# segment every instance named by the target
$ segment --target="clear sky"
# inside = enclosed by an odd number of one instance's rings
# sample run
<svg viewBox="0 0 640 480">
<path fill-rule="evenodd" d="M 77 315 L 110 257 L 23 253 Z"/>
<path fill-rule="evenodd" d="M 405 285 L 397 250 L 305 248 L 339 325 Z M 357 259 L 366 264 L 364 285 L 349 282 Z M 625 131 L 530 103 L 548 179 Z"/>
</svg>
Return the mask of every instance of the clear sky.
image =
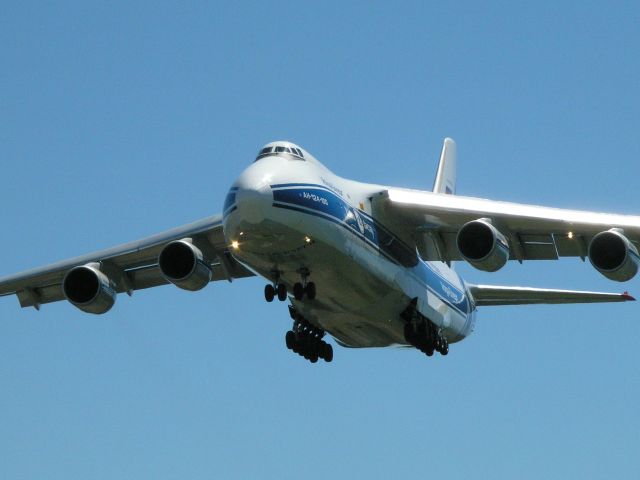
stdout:
<svg viewBox="0 0 640 480">
<path fill-rule="evenodd" d="M 452 136 L 458 143 L 458 194 L 546 205 L 639 214 L 638 181 L 640 174 L 640 9 L 637 2 L 405 2 L 3 2 L 0 11 L 0 276 L 128 241 L 220 212 L 226 190 L 263 144 L 283 138 L 300 144 L 339 175 L 364 181 L 426 189 L 431 188 L 443 137 Z M 20 309 L 15 298 L 0 298 L 0 479 L 410 478 L 640 479 L 640 305 L 487 308 L 480 311 L 476 332 L 444 358 L 401 349 L 348 350 L 336 346 L 334 363 L 312 365 L 286 350 L 283 336 L 291 324 L 284 303 L 265 304 L 260 279 L 213 284 L 197 294 L 167 286 L 119 298 L 113 310 L 102 317 L 84 314 L 64 302 L 44 306 L 41 312 Z M 509 265 L 496 274 L 483 274 L 463 265 L 459 270 L 473 282 L 640 293 L 639 279 L 621 285 L 607 280 L 578 259 Z"/>
</svg>

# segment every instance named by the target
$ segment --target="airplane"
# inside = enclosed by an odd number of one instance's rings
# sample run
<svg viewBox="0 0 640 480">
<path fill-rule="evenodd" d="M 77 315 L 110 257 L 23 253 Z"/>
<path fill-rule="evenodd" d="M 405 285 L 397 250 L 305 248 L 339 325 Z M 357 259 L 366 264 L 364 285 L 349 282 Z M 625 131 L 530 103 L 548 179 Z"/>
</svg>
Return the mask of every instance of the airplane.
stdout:
<svg viewBox="0 0 640 480">
<path fill-rule="evenodd" d="M 640 217 L 569 210 L 487 200 L 456 195 L 456 144 L 448 137 L 444 142 L 432 192 L 355 182 L 335 175 L 306 150 L 289 141 L 276 141 L 263 146 L 256 158 L 232 184 L 224 200 L 222 213 L 143 239 L 2 278 L 0 278 L 0 296 L 16 295 L 21 306 L 39 309 L 42 304 L 65 300 L 86 313 L 104 314 L 112 308 L 118 294 L 168 284 L 190 291 L 200 290 L 213 281 L 240 279 L 256 275 L 265 278 L 264 297 L 266 302 L 287 301 L 293 327 L 284 335 L 287 348 L 313 363 L 333 360 L 333 345 L 325 340 L 328 333 L 339 346 L 357 348 L 398 346 L 413 347 L 427 355 L 448 355 L 450 344 L 459 342 L 473 333 L 477 310 L 485 306 L 611 302 L 623 302 L 635 300 L 628 294 L 469 284 L 454 270 L 454 262 L 465 261 L 480 271 L 496 272 L 510 261 L 553 260 L 563 257 L 587 258 L 595 269 L 609 279 L 622 282 L 632 279 L 639 269 Z"/>
</svg>

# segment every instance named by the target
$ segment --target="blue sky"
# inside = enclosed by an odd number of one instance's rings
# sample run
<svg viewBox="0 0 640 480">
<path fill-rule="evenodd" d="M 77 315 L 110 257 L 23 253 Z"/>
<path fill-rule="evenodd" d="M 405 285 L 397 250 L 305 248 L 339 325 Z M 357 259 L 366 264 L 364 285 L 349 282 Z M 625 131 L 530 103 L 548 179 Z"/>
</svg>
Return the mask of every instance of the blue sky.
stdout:
<svg viewBox="0 0 640 480">
<path fill-rule="evenodd" d="M 324 2 L 216 3 L 194 2 L 4 2 L 0 11 L 0 223 L 0 276 L 117 244 L 220 212 L 226 190 L 264 143 L 282 138 L 299 143 L 341 176 L 369 182 L 430 189 L 443 137 L 458 141 L 459 194 L 554 206 L 639 214 L 640 10 L 636 2 L 455 3 L 447 2 Z M 21 310 L 13 297 L 0 300 L 0 478 L 22 479 L 327 478 L 623 478 L 640 477 L 640 373 L 638 305 L 509 307 L 481 310 L 474 336 L 452 347 L 448 357 L 428 359 L 414 350 L 335 350 L 335 363 L 310 365 L 284 348 L 284 334 L 291 325 L 284 304 L 264 304 L 261 279 L 215 284 L 197 294 L 164 287 L 120 298 L 112 311 L 100 317 L 83 314 L 65 303 L 44 306 L 41 312 Z M 493 275 L 460 266 L 469 281 L 640 293 L 638 279 L 622 285 L 611 282 L 577 259 L 510 265 Z"/>
</svg>

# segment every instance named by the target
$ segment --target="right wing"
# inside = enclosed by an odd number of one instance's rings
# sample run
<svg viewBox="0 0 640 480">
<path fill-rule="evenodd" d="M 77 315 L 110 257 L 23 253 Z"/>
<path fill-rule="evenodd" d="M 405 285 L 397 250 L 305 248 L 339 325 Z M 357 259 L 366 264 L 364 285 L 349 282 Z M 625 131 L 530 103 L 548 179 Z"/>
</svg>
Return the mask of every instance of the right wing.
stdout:
<svg viewBox="0 0 640 480">
<path fill-rule="evenodd" d="M 231 256 L 223 234 L 221 216 L 210 217 L 136 241 L 16 274 L 0 278 L 0 296 L 16 294 L 22 307 L 32 306 L 38 308 L 42 304 L 66 299 L 62 290 L 62 281 L 69 270 L 76 266 L 97 263 L 113 283 L 115 291 L 119 293 L 148 288 L 169 283 L 161 273 L 158 264 L 158 257 L 163 248 L 172 241 L 189 238 L 198 246 L 212 271 L 212 281 L 253 276 L 253 274 Z"/>
<path fill-rule="evenodd" d="M 407 189 L 389 188 L 372 198 L 376 217 L 381 219 L 387 227 L 400 236 L 407 248 L 416 244 L 424 260 L 454 261 L 463 259 L 456 245 L 456 236 L 461 227 L 472 220 L 489 219 L 509 241 L 511 259 L 522 260 L 555 260 L 561 257 L 587 257 L 589 244 L 596 234 L 614 228 L 622 229 L 631 243 L 640 249 L 640 216 L 622 215 L 570 210 L 497 201 Z"/>
<path fill-rule="evenodd" d="M 616 302 L 633 301 L 636 300 L 627 293 L 619 294 L 581 291 L 561 290 L 521 287 L 478 285 L 468 285 L 470 292 L 474 299 L 477 306 L 491 306 L 537 304 L 553 304 L 586 303 Z"/>
</svg>

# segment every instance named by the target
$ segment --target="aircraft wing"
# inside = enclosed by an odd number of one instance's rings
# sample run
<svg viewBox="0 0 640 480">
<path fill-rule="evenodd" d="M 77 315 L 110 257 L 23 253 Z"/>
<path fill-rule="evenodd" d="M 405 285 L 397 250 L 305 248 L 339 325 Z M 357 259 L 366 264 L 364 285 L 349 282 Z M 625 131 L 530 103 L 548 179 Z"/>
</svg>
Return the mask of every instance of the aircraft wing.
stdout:
<svg viewBox="0 0 640 480">
<path fill-rule="evenodd" d="M 22 307 L 33 306 L 37 308 L 42 304 L 65 299 L 61 286 L 66 273 L 73 267 L 98 262 L 114 283 L 116 292 L 120 293 L 152 287 L 169 283 L 161 274 L 158 265 L 158 257 L 163 247 L 172 241 L 190 237 L 198 246 L 212 269 L 212 281 L 253 276 L 251 272 L 230 256 L 223 234 L 221 216 L 210 217 L 136 241 L 16 274 L 0 278 L 0 296 L 16 294 Z"/>
<path fill-rule="evenodd" d="M 475 301 L 477 306 L 492 306 L 538 304 L 554 304 L 587 303 L 617 302 L 634 301 L 635 299 L 627 293 L 620 294 L 595 292 L 564 290 L 542 289 L 538 288 L 482 285 L 468 285 L 469 290 Z"/>
<path fill-rule="evenodd" d="M 598 233 L 614 228 L 622 229 L 625 235 L 636 247 L 640 246 L 640 216 L 608 214 L 552 208 L 404 189 L 387 189 L 371 199 L 377 218 L 381 219 L 408 244 L 419 239 L 424 240 L 416 242 L 424 260 L 452 261 L 461 259 L 456 243 L 457 233 L 465 223 L 480 219 L 488 219 L 509 240 L 510 259 L 523 260 L 549 260 L 567 256 L 587 258 L 589 242 Z"/>
</svg>

